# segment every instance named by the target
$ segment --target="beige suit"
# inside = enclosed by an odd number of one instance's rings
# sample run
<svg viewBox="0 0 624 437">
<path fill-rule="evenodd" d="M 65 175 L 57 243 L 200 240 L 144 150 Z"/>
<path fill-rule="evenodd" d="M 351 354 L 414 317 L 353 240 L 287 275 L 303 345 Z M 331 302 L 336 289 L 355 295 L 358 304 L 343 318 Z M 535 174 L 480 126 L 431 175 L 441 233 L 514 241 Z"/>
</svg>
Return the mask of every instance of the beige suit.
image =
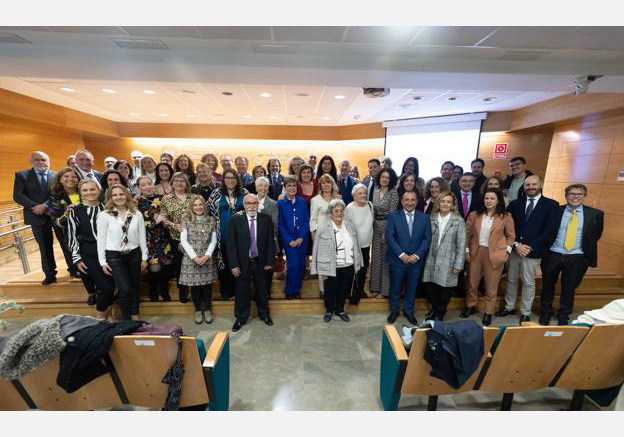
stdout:
<svg viewBox="0 0 624 437">
<path fill-rule="evenodd" d="M 502 217 L 495 215 L 491 228 L 487 247 L 478 245 L 484 215 L 471 212 L 467 220 L 466 227 L 466 244 L 468 248 L 470 257 L 469 274 L 469 285 L 466 297 L 466 307 L 471 308 L 478 304 L 478 287 L 481 277 L 485 277 L 485 313 L 490 315 L 494 313 L 498 286 L 504 265 L 508 258 L 508 246 L 512 246 L 515 240 L 515 233 L 513 221 L 511 215 L 507 213 Z"/>
</svg>

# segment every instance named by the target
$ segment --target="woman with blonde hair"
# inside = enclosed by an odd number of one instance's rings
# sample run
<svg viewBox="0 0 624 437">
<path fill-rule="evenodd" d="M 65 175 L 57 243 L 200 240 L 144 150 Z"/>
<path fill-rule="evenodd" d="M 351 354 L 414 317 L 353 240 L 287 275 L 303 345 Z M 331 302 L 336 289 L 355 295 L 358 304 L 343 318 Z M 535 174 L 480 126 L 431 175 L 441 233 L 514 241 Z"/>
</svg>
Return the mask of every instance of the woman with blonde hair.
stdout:
<svg viewBox="0 0 624 437">
<path fill-rule="evenodd" d="M 147 248 L 145 224 L 141 212 L 137 209 L 127 188 L 120 184 L 110 186 L 107 192 L 105 208 L 97 217 L 97 245 L 99 262 L 105 274 L 111 275 L 119 294 L 119 304 L 123 320 L 137 319 L 139 312 L 139 299 L 141 271 L 145 271 L 147 267 L 148 252 Z"/>
<path fill-rule="evenodd" d="M 457 286 L 459 272 L 463 269 L 465 252 L 466 233 L 464 220 L 458 213 L 457 200 L 454 194 L 449 191 L 443 191 L 438 195 L 430 215 L 432 234 L 431 244 L 427 255 L 423 273 L 423 280 L 426 284 L 427 295 L 431 305 L 431 309 L 425 317 L 426 320 L 433 319 L 442 321 L 445 316 L 453 288 Z"/>
<path fill-rule="evenodd" d="M 213 320 L 211 311 L 212 291 L 211 284 L 218 279 L 217 269 L 212 255 L 217 245 L 216 221 L 214 217 L 209 216 L 206 203 L 202 196 L 194 194 L 188 198 L 189 210 L 188 216 L 183 223 L 183 228 L 180 234 L 180 244 L 184 251 L 185 255 L 182 261 L 179 283 L 191 287 L 191 295 L 195 310 L 194 322 L 199 325 L 203 322 L 210 324 Z"/>
<path fill-rule="evenodd" d="M 157 164 L 152 156 L 147 154 L 143 155 L 140 161 L 140 175 L 147 176 L 154 182 L 156 181 L 156 168 Z"/>
</svg>

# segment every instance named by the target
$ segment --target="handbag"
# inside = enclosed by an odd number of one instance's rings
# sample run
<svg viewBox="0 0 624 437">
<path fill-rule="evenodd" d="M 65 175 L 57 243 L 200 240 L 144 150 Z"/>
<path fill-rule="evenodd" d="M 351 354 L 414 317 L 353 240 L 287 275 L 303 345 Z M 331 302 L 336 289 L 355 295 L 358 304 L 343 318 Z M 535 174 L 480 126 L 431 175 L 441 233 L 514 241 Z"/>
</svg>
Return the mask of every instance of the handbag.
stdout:
<svg viewBox="0 0 624 437">
<path fill-rule="evenodd" d="M 156 324 L 146 323 L 131 333 L 131 335 L 146 335 L 169 336 L 175 336 L 173 335 L 181 336 L 183 335 L 183 331 L 182 327 L 176 324 Z"/>
</svg>

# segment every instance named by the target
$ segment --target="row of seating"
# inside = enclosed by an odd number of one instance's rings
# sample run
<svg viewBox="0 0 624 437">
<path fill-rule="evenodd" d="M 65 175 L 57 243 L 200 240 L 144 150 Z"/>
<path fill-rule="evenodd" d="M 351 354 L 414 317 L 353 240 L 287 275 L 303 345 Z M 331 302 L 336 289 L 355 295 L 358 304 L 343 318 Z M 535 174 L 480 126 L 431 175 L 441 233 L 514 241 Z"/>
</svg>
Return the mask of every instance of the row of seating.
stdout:
<svg viewBox="0 0 624 437">
<path fill-rule="evenodd" d="M 116 408 L 124 404 L 152 408 L 162 408 L 165 403 L 168 386 L 160 381 L 176 360 L 178 349 L 175 339 L 167 336 L 143 336 L 130 335 L 115 337 L 106 360 L 110 373 L 97 378 L 70 395 L 55 383 L 59 368 L 59 358 L 55 359 L 19 380 L 0 379 L 0 411 L 16 411 L 29 409 L 78 411 Z M 182 337 L 182 360 L 185 365 L 179 408 L 193 407 L 206 408 L 212 411 L 227 411 L 229 404 L 230 363 L 229 358 L 229 337 L 227 332 L 218 332 L 214 338 L 202 362 L 195 337 Z"/>
<path fill-rule="evenodd" d="M 423 358 L 427 342 L 426 329 L 417 329 L 408 354 L 394 325 L 385 325 L 382 338 L 380 381 L 380 398 L 385 410 L 397 410 L 401 394 L 428 395 L 428 410 L 437 410 L 438 396 L 457 394 L 475 390 L 497 393 L 502 393 L 501 410 L 511 410 L 514 394 L 551 387 L 575 390 L 569 410 L 580 410 L 586 391 L 617 386 L 624 381 L 624 325 L 566 326 L 541 326 L 529 321 L 521 326 L 484 328 L 484 355 L 477 370 L 461 388 L 454 389 L 443 381 L 428 375 L 432 367 Z"/>
</svg>

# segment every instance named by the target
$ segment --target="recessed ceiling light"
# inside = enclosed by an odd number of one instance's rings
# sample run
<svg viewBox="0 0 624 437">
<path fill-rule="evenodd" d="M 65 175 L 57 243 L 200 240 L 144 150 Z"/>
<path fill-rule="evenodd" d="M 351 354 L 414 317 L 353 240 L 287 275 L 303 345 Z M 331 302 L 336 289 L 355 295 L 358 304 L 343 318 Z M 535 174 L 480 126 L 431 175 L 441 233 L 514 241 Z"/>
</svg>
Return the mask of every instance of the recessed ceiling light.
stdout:
<svg viewBox="0 0 624 437">
<path fill-rule="evenodd" d="M 249 115 L 243 115 L 242 118 L 246 119 L 250 119 L 252 117 Z"/>
<path fill-rule="evenodd" d="M 450 97 L 446 100 L 451 101 L 455 101 L 459 99 L 459 97 Z"/>
<path fill-rule="evenodd" d="M 325 116 L 324 115 L 323 120 L 331 120 L 331 117 L 327 116 Z"/>
<path fill-rule="evenodd" d="M 194 114 L 187 114 L 186 117 L 190 118 L 194 118 L 198 116 Z"/>
<path fill-rule="evenodd" d="M 66 87 L 62 87 L 60 88 L 62 91 L 71 92 L 75 92 L 76 90 L 72 88 Z"/>
<path fill-rule="evenodd" d="M 198 93 L 192 90 L 187 90 L 183 89 L 178 91 L 181 93 L 187 94 L 191 94 L 193 95 Z"/>
<path fill-rule="evenodd" d="M 294 93 L 293 95 L 296 97 L 309 97 L 309 94 L 307 93 Z"/>
<path fill-rule="evenodd" d="M 140 115 L 139 113 L 133 112 L 128 115 L 133 116 L 135 117 Z"/>
<path fill-rule="evenodd" d="M 301 119 L 305 118 L 304 117 L 303 115 L 297 115 L 296 118 Z"/>
<path fill-rule="evenodd" d="M 234 94 L 231 92 L 225 91 L 221 93 L 222 95 L 227 96 L 231 96 Z"/>
<path fill-rule="evenodd" d="M 343 95 L 335 95 L 334 98 L 338 100 L 341 100 L 345 98 L 345 96 Z"/>
<path fill-rule="evenodd" d="M 490 102 L 496 99 L 496 97 L 487 97 L 482 100 L 485 102 Z"/>
<path fill-rule="evenodd" d="M 165 113 L 161 113 L 159 114 L 158 115 L 158 116 L 162 117 L 166 117 L 169 116 Z"/>
<path fill-rule="evenodd" d="M 152 95 L 156 94 L 156 92 L 152 90 L 147 89 L 142 91 L 146 94 Z"/>
<path fill-rule="evenodd" d="M 213 114 L 213 116 L 218 117 L 224 117 L 224 114 Z"/>
<path fill-rule="evenodd" d="M 413 96 L 413 98 L 412 96 L 413 100 L 421 100 L 424 98 L 421 96 Z"/>
<path fill-rule="evenodd" d="M 405 109 L 411 106 L 411 104 L 409 103 L 402 103 L 404 104 L 399 104 L 398 107 L 402 109 Z"/>
<path fill-rule="evenodd" d="M 115 90 L 106 88 L 101 89 L 102 92 L 110 94 L 115 94 L 116 92 Z"/>
<path fill-rule="evenodd" d="M 260 97 L 265 98 L 270 98 L 271 96 L 271 94 L 267 92 L 263 92 L 259 94 Z"/>
<path fill-rule="evenodd" d="M 361 115 L 355 115 L 354 114 L 353 119 L 358 120 L 361 118 Z"/>
<path fill-rule="evenodd" d="M 278 117 L 274 115 L 269 117 L 269 118 L 273 120 L 277 119 Z"/>
</svg>

